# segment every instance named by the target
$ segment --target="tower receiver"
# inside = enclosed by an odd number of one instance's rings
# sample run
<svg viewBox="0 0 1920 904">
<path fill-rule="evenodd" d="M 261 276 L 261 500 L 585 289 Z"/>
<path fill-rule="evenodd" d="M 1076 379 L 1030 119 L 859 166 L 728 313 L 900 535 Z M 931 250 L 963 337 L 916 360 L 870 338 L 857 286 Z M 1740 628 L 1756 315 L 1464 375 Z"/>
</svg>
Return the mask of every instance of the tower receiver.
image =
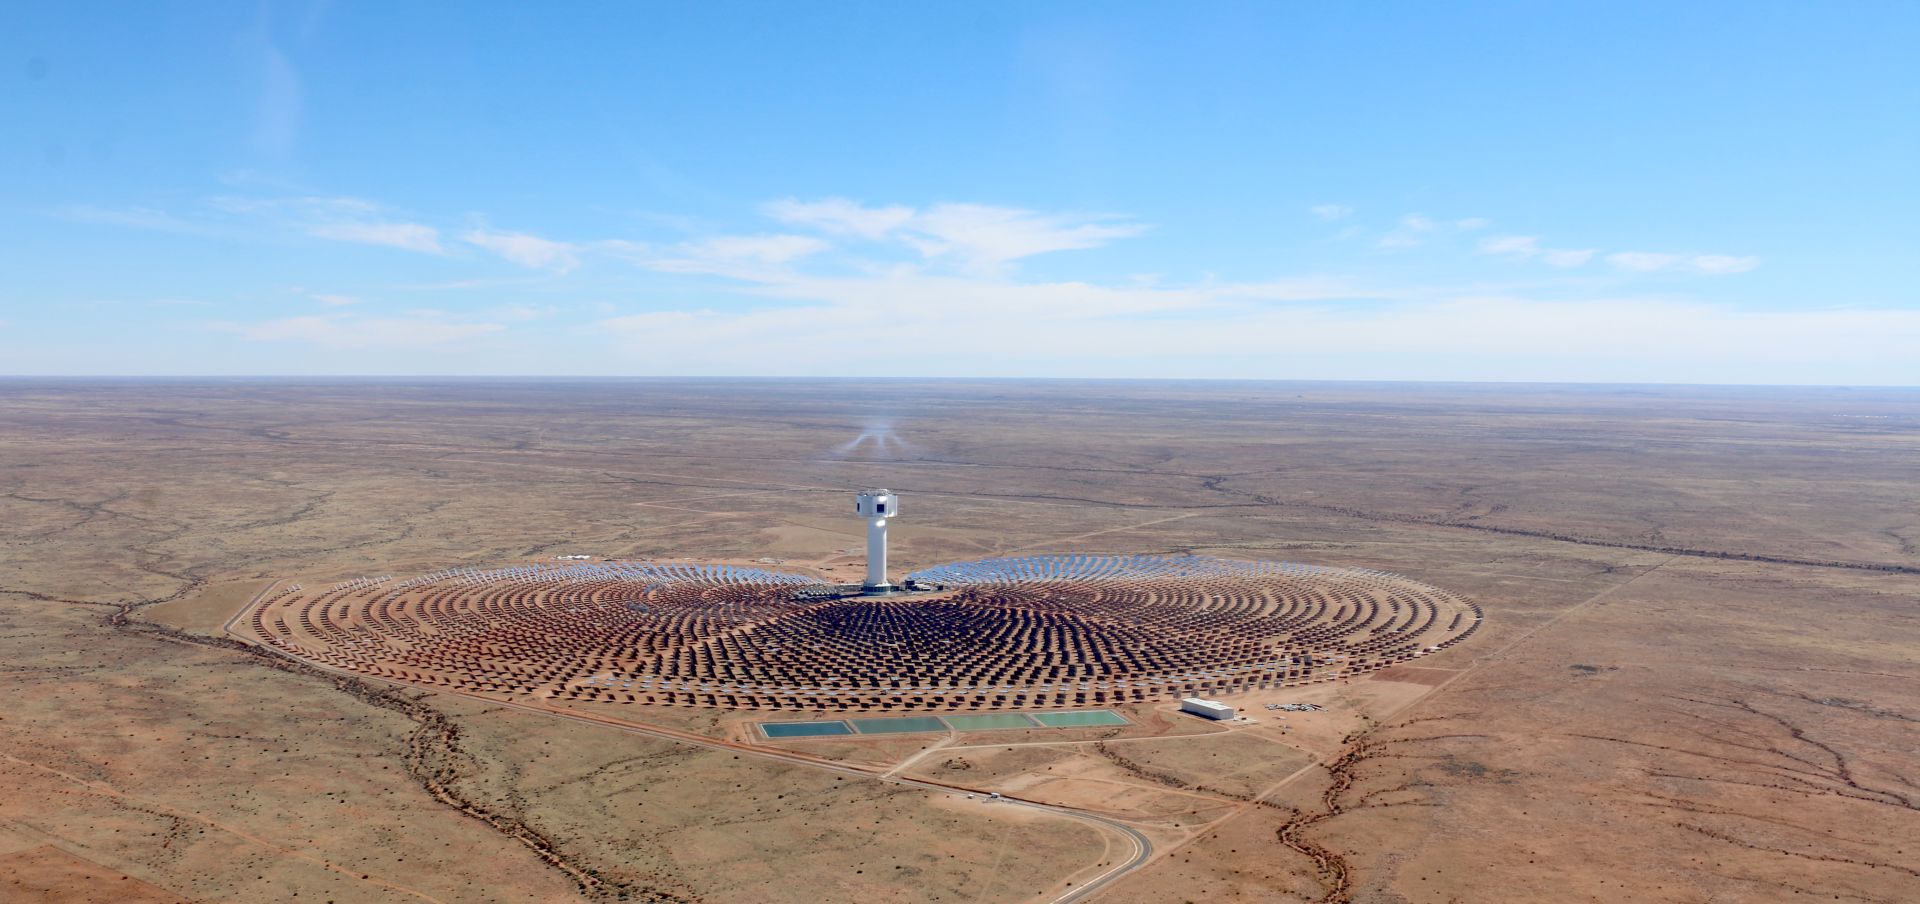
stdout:
<svg viewBox="0 0 1920 904">
<path fill-rule="evenodd" d="M 899 497 L 888 489 L 871 489 L 857 495 L 857 511 L 867 522 L 867 574 L 861 590 L 871 592 L 882 592 L 894 589 L 887 577 L 887 528 L 889 520 L 898 515 Z"/>
</svg>

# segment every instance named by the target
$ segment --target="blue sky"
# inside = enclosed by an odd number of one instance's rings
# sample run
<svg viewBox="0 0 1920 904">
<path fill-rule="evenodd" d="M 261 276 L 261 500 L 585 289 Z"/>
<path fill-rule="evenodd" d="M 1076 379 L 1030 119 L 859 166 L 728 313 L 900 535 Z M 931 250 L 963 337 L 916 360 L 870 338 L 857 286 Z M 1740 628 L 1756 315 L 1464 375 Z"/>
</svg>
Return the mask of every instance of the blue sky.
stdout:
<svg viewBox="0 0 1920 904">
<path fill-rule="evenodd" d="M 974 10 L 951 4 L 7 4 L 0 18 L 0 374 L 725 374 L 1525 380 L 1920 385 L 1920 53 L 1920 7 L 1913 4 L 996 4 Z"/>
</svg>

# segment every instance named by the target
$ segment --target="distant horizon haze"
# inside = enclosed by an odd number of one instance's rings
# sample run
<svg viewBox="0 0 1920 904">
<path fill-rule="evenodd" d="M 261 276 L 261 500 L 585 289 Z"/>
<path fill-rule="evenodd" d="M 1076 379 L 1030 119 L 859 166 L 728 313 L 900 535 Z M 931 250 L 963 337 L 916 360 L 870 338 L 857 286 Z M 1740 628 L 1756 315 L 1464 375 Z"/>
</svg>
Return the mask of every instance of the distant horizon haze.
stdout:
<svg viewBox="0 0 1920 904">
<path fill-rule="evenodd" d="M 182 384 L 390 384 L 432 387 L 441 384 L 551 384 L 614 385 L 624 383 L 688 384 L 693 383 L 822 383 L 867 386 L 986 383 L 1058 385 L 1089 384 L 1170 384 L 1317 387 L 1325 388 L 1398 386 L 1413 389 L 1512 389 L 1616 391 L 1649 390 L 1766 390 L 1850 392 L 1856 390 L 1920 391 L 1920 384 L 1704 383 L 1611 381 L 1339 379 L 1237 377 L 983 376 L 859 376 L 748 374 L 741 375 L 437 374 L 0 374 L 0 383 L 125 383 L 166 382 Z"/>
</svg>

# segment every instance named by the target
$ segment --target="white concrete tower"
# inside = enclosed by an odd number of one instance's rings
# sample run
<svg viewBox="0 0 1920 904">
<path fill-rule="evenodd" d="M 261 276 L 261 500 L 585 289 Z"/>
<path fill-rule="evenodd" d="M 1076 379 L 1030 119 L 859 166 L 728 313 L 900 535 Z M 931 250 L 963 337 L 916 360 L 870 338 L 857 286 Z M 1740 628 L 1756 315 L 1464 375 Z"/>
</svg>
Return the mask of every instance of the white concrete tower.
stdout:
<svg viewBox="0 0 1920 904">
<path fill-rule="evenodd" d="M 888 590 L 892 587 L 887 578 L 887 527 L 889 519 L 898 515 L 898 497 L 885 488 L 861 492 L 857 498 L 857 512 L 867 520 L 867 576 L 862 588 L 866 590 Z"/>
</svg>

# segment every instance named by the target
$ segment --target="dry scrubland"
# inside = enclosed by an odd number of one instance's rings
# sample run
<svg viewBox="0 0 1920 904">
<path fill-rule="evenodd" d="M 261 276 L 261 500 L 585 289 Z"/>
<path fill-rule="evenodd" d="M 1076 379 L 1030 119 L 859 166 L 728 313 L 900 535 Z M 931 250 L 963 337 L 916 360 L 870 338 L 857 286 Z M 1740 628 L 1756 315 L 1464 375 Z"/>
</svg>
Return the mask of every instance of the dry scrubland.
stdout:
<svg viewBox="0 0 1920 904">
<path fill-rule="evenodd" d="M 712 382 L 496 383 L 12 382 L 0 396 L 0 898 L 25 900 L 568 901 L 1052 900 L 1130 855 L 1111 832 L 1058 816 L 435 694 L 358 683 L 264 656 L 220 637 L 219 624 L 272 578 L 328 579 L 524 561 L 565 553 L 742 561 L 771 557 L 831 575 L 858 561 L 848 489 L 883 484 L 908 495 L 894 550 L 899 568 L 1032 551 L 1208 554 L 1387 569 L 1475 599 L 1488 621 L 1470 642 L 1369 680 L 1244 698 L 1259 724 L 1206 730 L 1144 705 L 1127 731 L 1015 732 L 787 744 L 875 771 L 1017 793 L 1127 820 L 1154 840 L 1155 858 L 1099 893 L 1100 901 L 1920 900 L 1920 392 L 1235 384 Z M 601 706 L 591 712 L 723 739 L 749 737 L 736 717 L 689 709 Z M 1257 703 L 1311 698 L 1329 710 L 1279 719 Z M 887 422 L 906 445 L 845 444 Z"/>
</svg>

